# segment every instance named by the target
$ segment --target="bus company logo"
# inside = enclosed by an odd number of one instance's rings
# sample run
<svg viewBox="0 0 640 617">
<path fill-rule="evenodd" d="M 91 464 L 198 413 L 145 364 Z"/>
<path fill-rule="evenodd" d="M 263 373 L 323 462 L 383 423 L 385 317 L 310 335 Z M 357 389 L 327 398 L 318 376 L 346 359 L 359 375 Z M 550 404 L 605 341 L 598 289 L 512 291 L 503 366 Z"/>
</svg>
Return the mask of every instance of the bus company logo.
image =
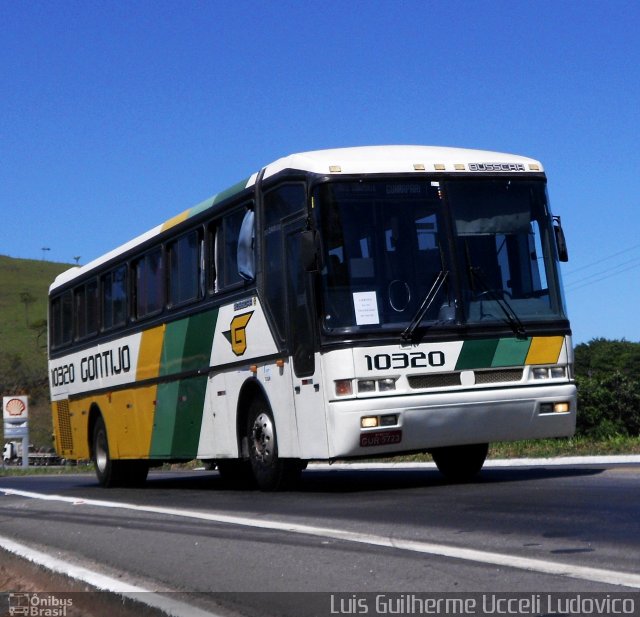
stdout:
<svg viewBox="0 0 640 617">
<path fill-rule="evenodd" d="M 233 353 L 237 356 L 242 356 L 245 352 L 247 348 L 246 327 L 252 316 L 254 311 L 252 311 L 234 317 L 230 324 L 230 330 L 222 332 L 226 339 L 230 342 Z"/>
<path fill-rule="evenodd" d="M 73 600 L 70 598 L 63 598 L 47 593 L 9 593 L 8 596 L 9 609 L 8 613 L 10 616 L 55 617 L 66 617 L 69 609 L 73 606 Z"/>
<path fill-rule="evenodd" d="M 17 398 L 12 398 L 6 403 L 5 408 L 6 414 L 11 417 L 21 417 L 26 410 L 26 406 L 23 401 Z"/>
<path fill-rule="evenodd" d="M 488 172 L 492 171 L 503 172 L 518 172 L 525 171 L 524 165 L 519 163 L 469 163 L 469 171 L 473 171 Z"/>
</svg>

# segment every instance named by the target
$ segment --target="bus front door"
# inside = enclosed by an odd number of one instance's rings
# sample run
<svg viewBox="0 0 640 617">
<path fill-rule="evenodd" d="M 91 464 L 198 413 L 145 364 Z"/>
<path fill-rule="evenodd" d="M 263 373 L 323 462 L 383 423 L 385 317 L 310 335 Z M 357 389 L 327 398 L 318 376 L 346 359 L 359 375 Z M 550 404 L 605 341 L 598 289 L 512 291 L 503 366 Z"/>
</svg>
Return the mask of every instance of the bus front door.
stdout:
<svg viewBox="0 0 640 617">
<path fill-rule="evenodd" d="M 301 245 L 301 233 L 304 228 L 304 221 L 299 220 L 286 226 L 284 230 L 286 262 L 287 302 L 287 337 L 293 365 L 292 374 L 297 425 L 301 459 L 326 458 L 328 454 L 328 442 L 323 389 L 319 365 L 316 361 L 317 340 L 316 331 L 315 306 L 313 294 L 312 275 L 306 271 L 302 262 Z"/>
</svg>

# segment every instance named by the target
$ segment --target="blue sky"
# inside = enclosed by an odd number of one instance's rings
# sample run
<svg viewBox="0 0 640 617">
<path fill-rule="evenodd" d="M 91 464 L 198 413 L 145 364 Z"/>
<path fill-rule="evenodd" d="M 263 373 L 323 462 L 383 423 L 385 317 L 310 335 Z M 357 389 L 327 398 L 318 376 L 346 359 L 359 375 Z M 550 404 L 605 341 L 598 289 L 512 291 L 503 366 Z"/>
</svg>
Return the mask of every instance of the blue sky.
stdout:
<svg viewBox="0 0 640 617">
<path fill-rule="evenodd" d="M 640 3 L 636 1 L 404 1 L 252 2 L 244 0 L 103 2 L 58 0 L 54 2 L 0 0 L 0 254 L 16 257 L 85 263 L 247 176 L 266 163 L 293 152 L 331 147 L 392 143 L 459 146 L 511 152 L 539 158 L 546 167 L 553 212 L 562 216 L 572 259 L 562 268 L 576 343 L 602 337 L 639 341 L 640 203 Z"/>
</svg>

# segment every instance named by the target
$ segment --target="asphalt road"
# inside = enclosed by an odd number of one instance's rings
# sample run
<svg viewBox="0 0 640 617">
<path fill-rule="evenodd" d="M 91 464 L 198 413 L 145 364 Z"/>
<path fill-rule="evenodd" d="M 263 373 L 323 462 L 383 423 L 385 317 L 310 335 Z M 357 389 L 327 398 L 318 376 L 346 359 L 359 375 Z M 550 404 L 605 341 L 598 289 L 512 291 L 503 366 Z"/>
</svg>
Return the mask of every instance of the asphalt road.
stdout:
<svg viewBox="0 0 640 617">
<path fill-rule="evenodd" d="M 458 485 L 446 484 L 432 468 L 397 469 L 379 466 L 372 469 L 312 467 L 304 472 L 299 491 L 273 494 L 228 489 L 215 471 L 151 473 L 145 489 L 100 489 L 92 475 L 33 476 L 0 478 L 0 535 L 58 558 L 143 589 L 178 592 L 215 592 L 215 596 L 184 595 L 187 602 L 251 615 L 360 614 L 377 614 L 371 602 L 375 594 L 547 593 L 594 594 L 638 593 L 640 586 L 640 465 L 586 465 L 484 469 L 477 482 Z"/>
</svg>

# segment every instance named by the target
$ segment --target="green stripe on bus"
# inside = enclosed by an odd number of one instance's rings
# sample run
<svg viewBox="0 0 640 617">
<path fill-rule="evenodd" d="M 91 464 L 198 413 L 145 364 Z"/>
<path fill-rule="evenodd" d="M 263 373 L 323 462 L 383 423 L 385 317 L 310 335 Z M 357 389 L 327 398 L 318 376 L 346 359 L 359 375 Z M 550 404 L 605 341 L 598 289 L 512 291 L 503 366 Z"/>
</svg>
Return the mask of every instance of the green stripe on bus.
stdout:
<svg viewBox="0 0 640 617">
<path fill-rule="evenodd" d="M 180 321 L 169 323 L 166 327 L 161 358 L 161 364 L 159 374 L 162 377 L 181 372 L 183 361 L 183 353 L 188 327 L 189 318 Z"/>
<path fill-rule="evenodd" d="M 208 377 L 205 375 L 184 380 L 180 382 L 176 419 L 173 436 L 171 452 L 171 457 L 192 459 L 196 457 L 199 443 L 203 411 Z"/>
<path fill-rule="evenodd" d="M 192 458 L 197 454 L 207 381 L 207 374 L 201 376 L 172 381 L 159 384 L 157 397 L 158 403 L 155 414 L 150 454 L 151 458 L 165 457 Z M 167 325 L 163 345 L 159 375 L 163 377 L 205 369 L 209 366 L 212 346 L 218 314 L 218 308 Z"/>
<path fill-rule="evenodd" d="M 182 372 L 196 370 L 209 366 L 210 362 L 213 341 L 218 314 L 218 309 L 195 315 L 189 319 L 187 329 L 184 340 L 184 348 L 182 354 L 182 364 L 181 368 Z"/>
<path fill-rule="evenodd" d="M 465 341 L 462 348 L 456 365 L 455 370 L 467 370 L 479 368 L 486 368 L 491 366 L 499 340 L 497 339 L 484 339 L 482 340 Z"/>
<path fill-rule="evenodd" d="M 150 458 L 167 457 L 171 455 L 173 438 L 176 420 L 176 414 L 179 391 L 179 382 L 175 382 L 163 383 L 158 385 L 157 399 L 157 404 L 154 417 L 153 430 L 150 451 Z"/>
<path fill-rule="evenodd" d="M 525 362 L 532 343 L 532 338 L 519 339 L 515 338 L 503 338 L 501 339 L 487 339 L 468 341 L 464 342 L 456 365 L 455 370 L 467 370 L 496 367 L 515 366 L 523 366 Z"/>
<path fill-rule="evenodd" d="M 240 181 L 235 184 L 227 189 L 215 195 L 212 199 L 211 205 L 219 203 L 240 192 L 244 190 L 247 186 L 249 178 Z"/>
<path fill-rule="evenodd" d="M 247 178 L 236 183 L 230 187 L 213 196 L 206 199 L 190 208 L 185 218 L 190 218 L 199 214 L 205 211 L 214 205 L 240 192 L 246 188 L 250 178 Z"/>
<path fill-rule="evenodd" d="M 493 367 L 516 366 L 524 366 L 526 357 L 531 345 L 531 338 L 520 339 L 512 338 L 507 338 L 499 340 L 491 366 Z"/>
<path fill-rule="evenodd" d="M 158 388 L 158 404 L 156 410 L 149 458 L 193 458 L 197 455 L 207 382 L 207 375 L 160 384 Z"/>
<path fill-rule="evenodd" d="M 159 376 L 168 376 L 172 374 L 202 369 L 209 366 L 212 345 L 218 313 L 218 308 L 204 313 L 197 314 L 189 318 L 168 324 L 166 328 L 161 360 Z"/>
</svg>

